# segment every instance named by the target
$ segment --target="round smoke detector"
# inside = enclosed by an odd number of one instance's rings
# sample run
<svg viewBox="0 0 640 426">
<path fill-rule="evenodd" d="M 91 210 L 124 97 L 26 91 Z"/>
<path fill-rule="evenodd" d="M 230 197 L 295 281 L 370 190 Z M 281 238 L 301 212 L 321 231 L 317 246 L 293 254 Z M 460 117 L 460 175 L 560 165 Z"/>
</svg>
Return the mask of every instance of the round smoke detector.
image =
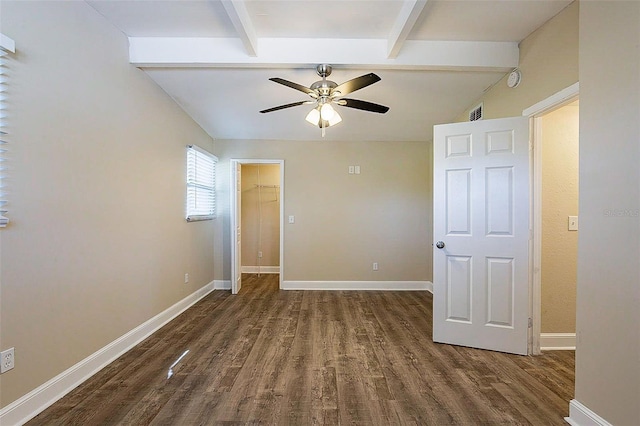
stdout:
<svg viewBox="0 0 640 426">
<path fill-rule="evenodd" d="M 512 70 L 508 76 L 507 82 L 507 86 L 510 88 L 514 88 L 518 86 L 520 84 L 521 80 L 521 74 L 520 70 L 516 68 L 516 69 Z"/>
</svg>

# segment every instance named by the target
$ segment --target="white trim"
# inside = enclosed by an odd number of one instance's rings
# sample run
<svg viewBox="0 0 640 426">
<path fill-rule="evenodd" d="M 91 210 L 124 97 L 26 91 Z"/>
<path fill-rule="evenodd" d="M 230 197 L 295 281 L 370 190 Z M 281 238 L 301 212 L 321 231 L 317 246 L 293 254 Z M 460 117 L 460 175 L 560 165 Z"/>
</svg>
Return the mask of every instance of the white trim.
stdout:
<svg viewBox="0 0 640 426">
<path fill-rule="evenodd" d="M 211 292 L 214 288 L 214 282 L 211 282 L 165 310 L 102 348 L 45 383 L 0 410 L 0 425 L 22 425 L 34 417 L 88 379 L 93 375 L 162 327 Z"/>
<path fill-rule="evenodd" d="M 230 217 L 230 227 L 231 236 L 230 240 L 231 262 L 231 278 L 234 279 L 236 250 L 235 231 L 236 226 L 235 222 L 237 214 L 236 209 L 236 186 L 237 182 L 234 177 L 236 165 L 251 164 L 275 164 L 279 165 L 280 171 L 280 191 L 279 196 L 280 212 L 280 248 L 279 259 L 280 271 L 282 271 L 279 275 L 279 288 L 283 289 L 284 275 L 284 230 L 284 215 L 285 175 L 285 161 L 282 159 L 239 159 L 233 158 L 229 160 L 231 176 L 230 189 L 230 207 L 229 211 Z"/>
<path fill-rule="evenodd" d="M 242 191 L 238 187 L 238 163 L 232 159 L 229 164 L 230 180 L 230 189 L 229 193 L 230 199 L 229 206 L 230 218 L 229 222 L 230 228 L 230 257 L 231 263 L 230 267 L 231 273 L 231 290 L 232 294 L 238 293 L 237 284 L 238 279 L 241 279 L 241 272 L 238 271 L 238 265 L 242 261 L 237 259 L 241 254 L 241 250 L 238 250 L 238 235 L 237 228 L 239 219 L 241 222 L 241 212 L 238 212 L 237 203 L 238 193 Z"/>
<path fill-rule="evenodd" d="M 280 274 L 280 266 L 242 266 L 241 271 L 242 273 L 255 274 Z"/>
<path fill-rule="evenodd" d="M 541 333 L 539 342 L 540 344 L 540 350 L 576 350 L 576 333 Z"/>
<path fill-rule="evenodd" d="M 433 294 L 433 283 L 430 281 L 426 281 L 426 286 L 425 290 Z"/>
<path fill-rule="evenodd" d="M 545 99 L 523 110 L 522 115 L 530 117 L 531 137 L 531 153 L 533 165 L 531 169 L 532 196 L 530 209 L 532 226 L 531 239 L 533 243 L 530 258 L 530 277 L 531 281 L 530 296 L 530 316 L 532 323 L 529 352 L 536 356 L 541 353 L 541 278 L 541 253 L 542 211 L 541 207 L 542 191 L 542 135 L 541 121 L 540 116 L 562 106 L 568 102 L 579 96 L 579 81 L 559 91 Z"/>
<path fill-rule="evenodd" d="M 0 33 L 0 49 L 14 53 L 15 53 L 15 41 L 9 37 L 5 35 Z"/>
<path fill-rule="evenodd" d="M 572 426 L 612 426 L 611 424 L 581 403 L 574 399 L 570 401 L 570 416 L 563 419 Z"/>
<path fill-rule="evenodd" d="M 547 98 L 523 110 L 522 115 L 530 117 L 546 112 L 555 108 L 574 97 L 578 96 L 579 92 L 579 82 L 577 82 L 572 85 L 559 91 Z"/>
<path fill-rule="evenodd" d="M 231 290 L 231 280 L 214 280 L 213 282 L 214 290 Z"/>
<path fill-rule="evenodd" d="M 540 117 L 530 118 L 532 139 L 531 168 L 533 175 L 531 180 L 532 190 L 532 203 L 530 207 L 532 219 L 532 227 L 531 231 L 532 237 L 532 278 L 531 299 L 530 318 L 532 318 L 531 341 L 531 353 L 536 356 L 541 354 L 540 342 L 541 328 L 541 307 L 542 303 L 541 294 L 542 233 L 542 131 L 542 121 Z"/>
<path fill-rule="evenodd" d="M 283 281 L 282 290 L 365 290 L 408 291 L 433 291 L 433 285 L 431 281 Z"/>
</svg>

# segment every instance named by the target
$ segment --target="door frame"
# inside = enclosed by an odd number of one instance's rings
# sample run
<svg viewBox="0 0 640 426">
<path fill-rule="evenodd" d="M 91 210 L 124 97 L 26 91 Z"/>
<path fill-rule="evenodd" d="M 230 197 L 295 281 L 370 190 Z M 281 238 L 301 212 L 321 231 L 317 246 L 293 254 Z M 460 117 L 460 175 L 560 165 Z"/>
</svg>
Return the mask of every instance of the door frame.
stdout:
<svg viewBox="0 0 640 426">
<path fill-rule="evenodd" d="M 231 275 L 232 286 L 235 275 L 235 260 L 238 255 L 237 250 L 237 240 L 236 225 L 237 215 L 241 213 L 236 207 L 237 180 L 233 179 L 234 171 L 238 165 L 261 164 L 274 164 L 279 165 L 280 171 L 280 189 L 279 193 L 280 221 L 280 230 L 279 234 L 280 242 L 279 263 L 280 267 L 279 280 L 279 288 L 282 288 L 282 284 L 284 279 L 284 188 L 284 159 L 231 159 L 230 161 L 230 170 L 231 174 L 230 183 L 230 231 Z"/>
<path fill-rule="evenodd" d="M 530 309 L 529 316 L 532 320 L 529 339 L 529 353 L 540 356 L 541 314 L 541 280 L 542 224 L 542 143 L 541 136 L 542 116 L 571 102 L 579 97 L 579 82 L 557 92 L 549 97 L 523 110 L 522 115 L 530 118 L 530 148 L 532 152 L 531 159 L 532 163 L 531 172 L 531 192 L 530 213 L 532 228 L 532 237 L 529 263 L 530 289 Z"/>
</svg>

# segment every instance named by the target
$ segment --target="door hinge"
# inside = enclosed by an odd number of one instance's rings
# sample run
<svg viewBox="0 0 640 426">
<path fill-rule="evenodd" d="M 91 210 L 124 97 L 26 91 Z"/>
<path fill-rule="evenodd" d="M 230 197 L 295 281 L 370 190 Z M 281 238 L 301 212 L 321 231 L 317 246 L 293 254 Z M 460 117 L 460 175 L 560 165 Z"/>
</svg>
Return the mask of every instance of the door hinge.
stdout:
<svg viewBox="0 0 640 426">
<path fill-rule="evenodd" d="M 532 328 L 533 326 L 533 322 L 532 318 L 528 318 L 528 328 Z"/>
</svg>

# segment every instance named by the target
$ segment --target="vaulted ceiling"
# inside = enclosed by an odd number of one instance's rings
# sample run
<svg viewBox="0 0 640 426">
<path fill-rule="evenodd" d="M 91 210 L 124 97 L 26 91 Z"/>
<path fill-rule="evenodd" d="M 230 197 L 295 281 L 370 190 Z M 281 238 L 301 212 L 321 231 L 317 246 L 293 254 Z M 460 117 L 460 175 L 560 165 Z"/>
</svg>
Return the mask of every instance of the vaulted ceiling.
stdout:
<svg viewBox="0 0 640 426">
<path fill-rule="evenodd" d="M 215 139 L 321 140 L 321 130 L 306 122 L 305 117 L 314 105 L 304 105 L 264 114 L 258 112 L 274 106 L 311 99 L 304 93 L 270 81 L 270 77 L 279 77 L 308 87 L 319 78 L 315 71 L 317 64 L 332 64 L 333 72 L 329 78 L 338 84 L 369 72 L 377 74 L 382 80 L 347 96 L 388 106 L 390 112 L 379 114 L 338 106 L 343 122 L 326 130 L 325 140 L 391 141 L 430 140 L 433 125 L 452 121 L 509 71 L 518 65 L 518 43 L 568 5 L 572 1 L 459 0 L 348 0 L 328 1 L 316 0 L 102 1 L 87 2 L 130 39 L 130 63 L 141 68 Z"/>
</svg>

